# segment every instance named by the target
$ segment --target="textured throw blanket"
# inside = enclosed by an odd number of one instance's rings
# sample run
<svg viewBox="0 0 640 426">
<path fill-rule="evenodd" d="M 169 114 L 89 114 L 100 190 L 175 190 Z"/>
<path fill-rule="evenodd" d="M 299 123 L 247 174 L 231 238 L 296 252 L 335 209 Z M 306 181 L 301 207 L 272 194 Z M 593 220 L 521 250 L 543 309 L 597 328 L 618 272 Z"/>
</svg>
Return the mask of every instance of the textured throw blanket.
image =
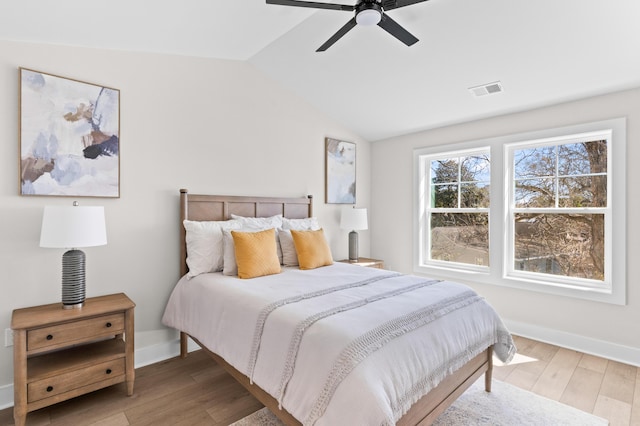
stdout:
<svg viewBox="0 0 640 426">
<path fill-rule="evenodd" d="M 167 325 L 189 333 L 277 399 L 281 405 L 305 425 L 363 424 L 372 425 L 392 425 L 419 399 L 447 376 L 492 344 L 500 360 L 509 361 L 515 351 L 510 335 L 493 309 L 469 287 L 455 283 L 337 263 L 331 266 L 309 271 L 286 269 L 284 273 L 252 280 L 243 280 L 218 274 L 207 274 L 179 282 L 167 306 L 163 321 Z"/>
</svg>

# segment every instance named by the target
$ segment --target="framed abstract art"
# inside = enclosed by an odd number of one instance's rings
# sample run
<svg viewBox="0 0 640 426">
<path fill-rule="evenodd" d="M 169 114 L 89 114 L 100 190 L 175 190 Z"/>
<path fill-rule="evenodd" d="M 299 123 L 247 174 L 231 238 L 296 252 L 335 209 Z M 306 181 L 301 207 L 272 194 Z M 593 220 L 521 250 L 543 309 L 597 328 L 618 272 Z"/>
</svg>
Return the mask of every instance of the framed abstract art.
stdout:
<svg viewBox="0 0 640 426">
<path fill-rule="evenodd" d="M 335 204 L 356 204 L 356 144 L 351 142 L 347 142 L 329 138 L 325 138 L 325 158 L 326 172 L 325 177 L 326 199 L 326 203 Z"/>
<path fill-rule="evenodd" d="M 20 195 L 111 197 L 120 197 L 120 177 L 119 90 L 24 68 L 20 68 Z"/>
</svg>

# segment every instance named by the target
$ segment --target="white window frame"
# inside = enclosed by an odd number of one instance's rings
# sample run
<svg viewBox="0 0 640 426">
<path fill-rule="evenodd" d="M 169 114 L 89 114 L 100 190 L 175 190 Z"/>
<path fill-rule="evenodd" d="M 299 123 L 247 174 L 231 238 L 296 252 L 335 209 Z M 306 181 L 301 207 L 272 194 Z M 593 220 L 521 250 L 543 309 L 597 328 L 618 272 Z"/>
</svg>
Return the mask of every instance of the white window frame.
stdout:
<svg viewBox="0 0 640 426">
<path fill-rule="evenodd" d="M 504 256 L 504 275 L 509 278 L 518 280 L 529 281 L 542 285 L 554 285 L 563 286 L 606 293 L 610 293 L 612 288 L 611 275 L 612 245 L 612 203 L 611 190 L 612 154 L 613 148 L 612 137 L 613 129 L 607 129 L 602 131 L 577 134 L 511 143 L 504 146 L 505 152 L 505 170 L 507 177 L 505 184 L 505 195 L 507 215 L 506 228 L 507 227 Z M 522 148 L 532 148 L 577 143 L 597 140 L 607 140 L 607 201 L 605 207 L 573 208 L 515 208 L 515 198 L 513 156 L 515 151 Z M 605 219 L 605 267 L 603 281 L 517 270 L 514 266 L 515 240 L 515 234 L 514 215 L 518 212 L 529 212 L 553 214 L 567 214 L 571 213 L 582 214 L 603 214 Z"/>
<path fill-rule="evenodd" d="M 415 273 L 470 283 L 481 283 L 620 305 L 627 304 L 626 287 L 626 248 L 627 244 L 626 225 L 626 118 L 618 118 L 609 120 L 467 142 L 414 149 L 414 250 L 413 261 Z M 509 208 L 512 198 L 509 192 L 512 174 L 508 149 L 526 142 L 539 141 L 608 131 L 612 134 L 608 144 L 608 175 L 607 208 L 610 212 L 605 228 L 606 241 L 611 251 L 606 253 L 605 285 L 585 285 L 584 279 L 580 285 L 575 285 L 574 279 L 566 277 L 541 281 L 539 273 L 533 278 L 514 270 L 511 259 L 507 254 L 513 245 L 510 236 L 513 231 Z M 490 264 L 488 268 L 463 267 L 451 262 L 428 263 L 422 261 L 425 247 L 425 230 L 429 228 L 426 222 L 423 196 L 426 183 L 421 164 L 426 156 L 434 157 L 458 151 L 478 151 L 489 146 L 491 160 L 490 217 L 489 234 Z"/>
<path fill-rule="evenodd" d="M 426 177 L 421 184 L 420 193 L 423 194 L 431 195 L 432 182 L 431 169 L 431 161 L 435 160 L 476 155 L 481 154 L 490 154 L 490 148 L 487 146 L 474 149 L 469 149 L 440 152 L 436 154 L 430 155 L 425 154 L 420 156 L 420 174 Z M 431 241 L 431 232 L 422 232 L 418 237 L 420 238 L 421 258 L 423 264 L 437 267 L 458 269 L 472 271 L 487 272 L 489 267 L 486 265 L 477 265 L 432 259 L 431 256 L 426 254 L 430 253 Z M 420 198 L 420 211 L 425 213 L 423 219 L 425 228 L 429 228 L 429 221 L 430 213 L 485 213 L 490 216 L 490 208 L 432 208 L 430 205 L 430 195 L 428 199 Z M 460 192 L 461 182 L 458 182 L 458 194 Z M 460 193 L 458 198 L 458 202 L 460 202 Z"/>
</svg>

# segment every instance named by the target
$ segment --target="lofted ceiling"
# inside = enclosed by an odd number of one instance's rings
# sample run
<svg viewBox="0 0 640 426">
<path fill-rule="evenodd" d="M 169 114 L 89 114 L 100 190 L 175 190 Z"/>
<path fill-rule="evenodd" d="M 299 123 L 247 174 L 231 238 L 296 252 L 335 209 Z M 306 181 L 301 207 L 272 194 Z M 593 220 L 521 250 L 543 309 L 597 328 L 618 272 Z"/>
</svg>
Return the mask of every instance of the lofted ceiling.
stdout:
<svg viewBox="0 0 640 426">
<path fill-rule="evenodd" d="M 324 53 L 315 53 L 316 49 L 353 16 L 351 12 L 267 5 L 263 0 L 177 0 L 88 2 L 84 0 L 22 0 L 0 2 L 0 39 L 9 40 L 247 61 L 273 79 L 366 140 L 374 141 L 422 130 L 640 86 L 640 2 L 635 0 L 432 0 L 389 11 L 388 15 L 421 40 L 411 47 L 407 47 L 378 27 L 356 27 Z M 500 93 L 475 98 L 468 89 L 474 86 L 500 81 L 505 90 Z M 338 0 L 344 4 L 354 4 L 355 0 Z"/>
</svg>

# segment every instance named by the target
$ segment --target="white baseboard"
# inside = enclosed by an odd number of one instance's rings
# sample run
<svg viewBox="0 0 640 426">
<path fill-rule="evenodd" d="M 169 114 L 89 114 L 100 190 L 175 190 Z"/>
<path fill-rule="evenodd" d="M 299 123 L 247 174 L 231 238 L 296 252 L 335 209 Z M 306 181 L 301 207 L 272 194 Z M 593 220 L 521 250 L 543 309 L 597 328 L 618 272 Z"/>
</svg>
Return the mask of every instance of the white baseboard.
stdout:
<svg viewBox="0 0 640 426">
<path fill-rule="evenodd" d="M 172 341 L 136 349 L 135 354 L 135 368 L 139 368 L 148 365 L 166 360 L 178 356 L 180 352 L 180 348 L 179 339 Z M 13 397 L 14 395 L 13 384 L 0 386 L 0 410 L 13 406 Z M 198 349 L 200 347 L 189 338 L 188 351 L 191 352 Z"/>
<path fill-rule="evenodd" d="M 135 368 L 139 368 L 148 365 L 163 361 L 180 355 L 180 344 L 179 339 L 166 342 L 157 344 L 138 349 L 135 352 Z M 188 339 L 188 353 L 201 348 L 198 345 L 190 339 Z"/>
<path fill-rule="evenodd" d="M 640 367 L 640 348 L 631 347 L 587 337 L 553 329 L 546 328 L 530 324 L 511 321 L 505 319 L 504 322 L 507 327 L 513 334 L 588 354 L 635 366 Z"/>
<path fill-rule="evenodd" d="M 13 406 L 13 384 L 6 385 L 0 386 L 0 409 L 8 408 Z"/>
<path fill-rule="evenodd" d="M 514 334 L 562 347 L 640 367 L 640 349 L 626 346 L 565 332 L 514 321 L 505 320 L 505 325 Z M 142 348 L 135 350 L 135 367 L 137 368 L 166 360 L 179 355 L 179 339 Z M 13 384 L 0 386 L 0 410 L 13 406 Z M 188 352 L 199 349 L 199 346 L 189 339 Z"/>
</svg>

